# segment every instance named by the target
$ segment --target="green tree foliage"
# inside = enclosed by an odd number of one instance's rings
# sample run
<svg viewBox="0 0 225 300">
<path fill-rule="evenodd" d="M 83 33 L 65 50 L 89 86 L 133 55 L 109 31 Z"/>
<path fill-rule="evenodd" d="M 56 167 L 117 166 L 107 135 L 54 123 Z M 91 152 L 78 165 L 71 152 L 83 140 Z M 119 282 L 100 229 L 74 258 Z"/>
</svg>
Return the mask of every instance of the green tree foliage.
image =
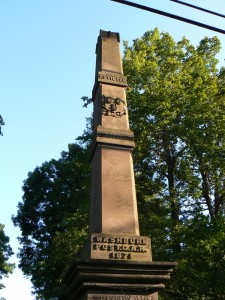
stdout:
<svg viewBox="0 0 225 300">
<path fill-rule="evenodd" d="M 2 126 L 6 125 L 5 124 L 5 123 L 1 115 L 0 116 L 0 135 L 3 135 L 2 130 Z"/>
<path fill-rule="evenodd" d="M 140 223 L 142 235 L 149 235 L 152 240 L 154 260 L 178 261 L 179 264 L 170 281 L 165 292 L 160 295 L 161 299 L 207 300 L 225 299 L 225 258 L 224 254 L 225 242 L 225 196 L 224 192 L 225 178 L 225 149 L 224 145 L 225 129 L 225 69 L 217 70 L 216 55 L 220 49 L 220 41 L 216 38 L 205 38 L 195 47 L 185 38 L 176 43 L 168 33 L 161 33 L 157 29 L 146 32 L 140 39 L 136 39 L 131 46 L 126 42 L 124 46 L 124 72 L 128 77 L 128 99 L 130 123 L 136 139 L 136 148 L 134 152 L 134 162 Z M 20 266 L 25 274 L 31 278 L 38 299 L 60 299 L 60 287 L 61 277 L 70 260 L 83 242 L 87 231 L 87 202 L 89 190 L 90 172 L 86 157 L 86 150 L 90 140 L 91 130 L 91 119 L 89 125 L 80 140 L 81 144 L 69 145 L 69 152 L 63 152 L 61 159 L 48 161 L 30 173 L 23 186 L 24 194 L 23 199 L 18 206 L 18 213 L 13 219 L 15 225 L 19 226 L 22 232 L 20 254 Z M 87 97 L 83 97 L 85 105 L 92 101 Z"/>
<path fill-rule="evenodd" d="M 12 273 L 14 266 L 15 265 L 8 262 L 8 261 L 10 257 L 13 253 L 11 248 L 9 244 L 9 238 L 5 235 L 4 230 L 4 225 L 2 224 L 0 224 L 0 278 L 1 280 L 3 276 L 7 276 L 10 273 Z M 5 124 L 1 115 L 0 116 L 0 135 L 3 135 L 2 130 L 2 126 L 6 125 Z M 1 284 L 0 285 L 0 289 L 1 289 L 5 286 Z"/>
<path fill-rule="evenodd" d="M 0 224 L 0 278 L 1 280 L 3 276 L 7 276 L 10 273 L 12 273 L 14 266 L 15 265 L 8 262 L 8 261 L 10 257 L 13 253 L 11 248 L 9 244 L 9 238 L 5 235 L 4 230 L 4 225 Z M 0 285 L 0 289 L 1 289 L 5 286 L 1 284 Z"/>
<path fill-rule="evenodd" d="M 135 135 L 137 145 L 134 155 L 141 227 L 143 233 L 152 236 L 154 251 L 154 259 L 178 260 L 179 264 L 173 280 L 165 298 L 178 299 L 224 299 L 225 295 L 224 280 L 225 276 L 224 265 L 224 247 L 225 237 L 221 232 L 224 228 L 224 199 L 225 171 L 224 149 L 225 127 L 224 68 L 219 73 L 216 67 L 217 61 L 215 57 L 220 49 L 220 41 L 216 38 L 204 38 L 196 48 L 185 38 L 176 43 L 168 33 L 161 33 L 157 29 L 147 32 L 139 39 L 135 39 L 131 47 L 125 41 L 124 71 L 128 78 L 128 98 L 130 122 Z M 218 258 L 221 264 L 218 268 Z"/>
<path fill-rule="evenodd" d="M 60 159 L 43 163 L 41 167 L 36 167 L 34 171 L 28 174 L 28 178 L 24 181 L 23 190 L 23 201 L 19 202 L 17 215 L 12 218 L 15 225 L 20 227 L 22 234 L 20 241 L 22 247 L 19 254 L 20 261 L 19 265 L 25 274 L 30 277 L 37 295 L 37 299 L 51 299 L 60 293 L 59 285 L 63 271 L 68 265 L 68 263 L 78 250 L 86 236 L 87 232 L 87 203 L 89 192 L 89 185 L 90 177 L 89 166 L 87 159 L 86 150 L 77 144 L 70 144 L 67 152 L 62 152 Z"/>
</svg>

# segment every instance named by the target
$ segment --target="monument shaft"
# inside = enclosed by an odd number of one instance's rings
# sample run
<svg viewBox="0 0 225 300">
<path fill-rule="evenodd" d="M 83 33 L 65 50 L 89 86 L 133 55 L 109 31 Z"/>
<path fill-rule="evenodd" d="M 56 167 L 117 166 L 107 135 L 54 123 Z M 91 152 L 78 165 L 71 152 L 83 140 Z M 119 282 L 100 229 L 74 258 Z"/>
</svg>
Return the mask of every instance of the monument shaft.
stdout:
<svg viewBox="0 0 225 300">
<path fill-rule="evenodd" d="M 94 115 L 94 128 L 93 151 L 91 160 L 92 174 L 90 233 L 122 233 L 139 235 L 139 229 L 135 186 L 133 164 L 131 152 L 134 146 L 133 133 L 130 131 L 128 117 L 126 97 L 126 90 L 127 82 L 126 78 L 123 74 L 119 44 L 119 34 L 115 33 L 101 31 L 98 40 L 96 51 L 97 56 L 96 61 L 96 74 L 95 85 L 93 91 Z"/>
</svg>

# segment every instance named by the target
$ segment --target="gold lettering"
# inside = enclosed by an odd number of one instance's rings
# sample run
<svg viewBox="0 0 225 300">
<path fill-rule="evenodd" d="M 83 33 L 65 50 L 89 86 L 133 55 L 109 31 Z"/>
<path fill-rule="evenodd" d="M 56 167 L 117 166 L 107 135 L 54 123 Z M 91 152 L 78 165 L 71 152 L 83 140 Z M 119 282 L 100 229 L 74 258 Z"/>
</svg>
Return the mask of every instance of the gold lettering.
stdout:
<svg viewBox="0 0 225 300">
<path fill-rule="evenodd" d="M 102 242 L 102 237 L 100 236 L 94 236 L 96 237 L 92 238 L 98 242 Z"/>
<path fill-rule="evenodd" d="M 104 250 L 103 251 L 107 250 L 107 246 L 108 245 L 105 244 L 101 245 L 100 250 Z"/>
<path fill-rule="evenodd" d="M 104 237 L 103 240 L 104 243 L 108 243 L 109 242 L 109 238 L 108 237 Z"/>
<path fill-rule="evenodd" d="M 100 244 L 94 244 L 93 246 L 93 250 L 96 250 L 100 249 Z"/>
<path fill-rule="evenodd" d="M 135 252 L 135 247 L 134 246 L 130 246 L 129 249 L 130 252 Z"/>
<path fill-rule="evenodd" d="M 131 259 L 131 255 L 129 254 L 127 255 L 126 253 L 116 252 L 113 252 L 109 253 L 109 258 L 112 259 Z"/>
<path fill-rule="evenodd" d="M 114 245 L 114 251 L 118 251 L 118 246 L 116 245 Z"/>
<path fill-rule="evenodd" d="M 148 251 L 142 246 L 141 248 L 141 252 L 143 252 L 144 253 Z"/>
<path fill-rule="evenodd" d="M 141 239 L 136 239 L 136 244 L 139 244 L 137 245 L 141 244 Z"/>
<path fill-rule="evenodd" d="M 127 82 L 126 78 L 114 76 L 107 75 L 103 75 L 99 74 L 98 77 L 99 80 L 102 80 L 115 81 L 123 83 L 127 83 Z"/>
<path fill-rule="evenodd" d="M 115 238 L 113 237 L 111 237 L 110 240 L 111 243 L 115 243 Z"/>
<path fill-rule="evenodd" d="M 123 238 L 119 237 L 116 238 L 116 243 L 119 243 L 117 244 L 123 243 Z"/>
<path fill-rule="evenodd" d="M 112 245 L 108 245 L 107 251 L 112 251 L 113 250 L 113 246 Z"/>
<path fill-rule="evenodd" d="M 125 253 L 121 253 L 121 259 L 125 259 L 126 258 L 126 254 Z"/>
</svg>

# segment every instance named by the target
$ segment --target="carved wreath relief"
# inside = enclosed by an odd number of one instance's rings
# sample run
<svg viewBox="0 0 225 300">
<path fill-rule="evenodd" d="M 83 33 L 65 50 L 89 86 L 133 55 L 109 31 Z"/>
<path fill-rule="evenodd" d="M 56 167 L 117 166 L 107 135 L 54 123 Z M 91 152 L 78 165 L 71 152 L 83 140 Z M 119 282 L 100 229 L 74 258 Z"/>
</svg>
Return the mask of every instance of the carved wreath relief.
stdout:
<svg viewBox="0 0 225 300">
<path fill-rule="evenodd" d="M 107 97 L 103 95 L 102 98 L 102 115 L 110 116 L 115 117 L 121 117 L 124 115 L 126 115 L 126 108 L 125 101 L 119 98 Z"/>
</svg>

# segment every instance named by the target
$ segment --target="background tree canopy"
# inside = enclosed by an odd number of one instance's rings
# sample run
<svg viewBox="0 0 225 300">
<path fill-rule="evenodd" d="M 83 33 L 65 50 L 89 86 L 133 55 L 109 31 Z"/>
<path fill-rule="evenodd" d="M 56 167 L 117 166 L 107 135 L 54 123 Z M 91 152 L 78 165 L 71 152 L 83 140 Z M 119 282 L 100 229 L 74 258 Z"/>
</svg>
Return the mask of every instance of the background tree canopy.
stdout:
<svg viewBox="0 0 225 300">
<path fill-rule="evenodd" d="M 161 33 L 156 29 L 147 32 L 140 38 L 135 40 L 131 46 L 125 41 L 123 63 L 129 86 L 127 91 L 131 129 L 135 132 L 136 147 L 134 154 L 134 162 L 141 234 L 150 236 L 152 240 L 154 260 L 178 261 L 179 265 L 174 274 L 165 292 L 160 295 L 161 299 L 225 299 L 225 215 L 225 177 L 225 128 L 224 124 L 225 116 L 225 69 L 217 70 L 216 54 L 220 51 L 220 41 L 216 38 L 204 38 L 196 48 L 185 38 L 176 43 L 168 33 Z M 90 172 L 86 156 L 90 130 L 86 130 L 79 144 L 70 144 L 68 152 L 63 152 L 60 159 L 46 162 L 29 174 L 23 185 L 24 195 L 18 206 L 18 213 L 13 218 L 14 224 L 21 228 L 20 266 L 25 274 L 30 276 L 38 299 L 63 299 L 60 295 L 60 284 L 63 273 L 72 257 L 76 254 L 86 235 Z"/>
<path fill-rule="evenodd" d="M 0 135 L 2 135 L 2 126 L 6 125 L 5 124 L 5 123 L 1 115 L 0 116 Z"/>
<path fill-rule="evenodd" d="M 11 274 L 14 267 L 14 264 L 8 263 L 8 260 L 13 253 L 11 248 L 9 244 L 9 238 L 5 235 L 4 230 L 4 225 L 2 224 L 0 224 L 0 278 L 1 280 L 3 276 L 7 276 L 10 272 Z M 0 116 L 0 135 L 2 135 L 2 126 L 6 125 L 5 124 L 1 115 Z M 0 289 L 1 289 L 5 286 L 0 283 Z"/>
<path fill-rule="evenodd" d="M 8 263 L 8 260 L 13 253 L 11 248 L 9 244 L 9 238 L 5 235 L 4 230 L 4 225 L 0 224 L 0 278 L 1 280 L 3 276 L 6 276 L 13 271 L 14 267 L 14 264 Z M 0 288 L 1 290 L 4 286 L 4 285 L 0 283 Z"/>
<path fill-rule="evenodd" d="M 132 47 L 125 42 L 124 71 L 128 78 L 128 100 L 131 126 L 135 134 L 137 147 L 134 156 L 139 205 L 139 210 L 141 214 L 141 228 L 144 234 L 152 235 L 155 259 L 172 260 L 179 260 L 179 266 L 167 292 L 172 294 L 172 299 L 225 299 L 225 260 L 223 247 L 225 242 L 224 227 L 224 208 L 225 200 L 224 196 L 225 172 L 224 148 L 225 128 L 224 124 L 225 114 L 225 101 L 223 89 L 224 69 L 218 71 L 216 67 L 217 61 L 215 57 L 220 49 L 220 41 L 216 38 L 204 38 L 197 47 L 192 46 L 188 40 L 184 38 L 176 43 L 168 33 L 159 33 L 157 29 L 145 33 L 142 38 L 134 40 Z"/>
<path fill-rule="evenodd" d="M 75 255 L 85 239 L 87 231 L 87 209 L 89 194 L 90 171 L 86 156 L 86 150 L 77 144 L 70 144 L 67 152 L 62 152 L 61 159 L 43 163 L 41 167 L 36 167 L 34 171 L 28 174 L 28 178 L 24 181 L 23 190 L 24 191 L 23 202 L 19 202 L 17 216 L 12 217 L 15 225 L 20 227 L 23 236 L 19 238 L 22 247 L 19 254 L 20 266 L 24 273 L 31 278 L 34 288 L 37 293 L 37 299 L 50 299 L 61 292 L 59 287 L 63 272 L 74 255 Z"/>
</svg>

